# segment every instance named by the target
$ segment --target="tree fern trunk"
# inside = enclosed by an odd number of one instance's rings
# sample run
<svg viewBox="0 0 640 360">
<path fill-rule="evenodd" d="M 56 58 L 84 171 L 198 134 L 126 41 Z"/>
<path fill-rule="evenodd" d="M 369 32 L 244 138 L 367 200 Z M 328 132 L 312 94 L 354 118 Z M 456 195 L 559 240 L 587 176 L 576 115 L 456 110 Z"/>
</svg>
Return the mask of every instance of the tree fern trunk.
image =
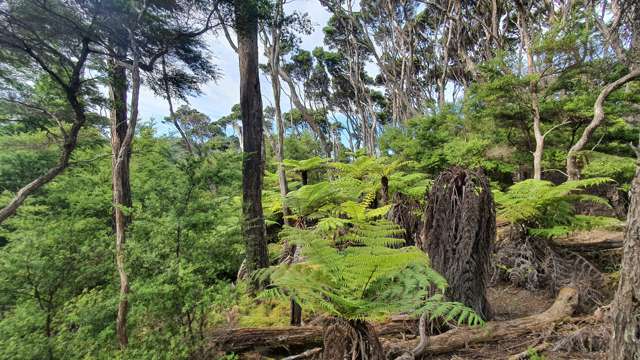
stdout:
<svg viewBox="0 0 640 360">
<path fill-rule="evenodd" d="M 483 173 L 455 167 L 439 175 L 429 193 L 419 245 L 429 255 L 433 268 L 445 277 L 449 285 L 446 295 L 450 300 L 461 302 L 472 308 L 485 319 L 491 318 L 491 311 L 486 296 L 486 289 L 492 248 L 496 233 L 495 226 L 495 208 L 488 180 Z"/>
<path fill-rule="evenodd" d="M 382 175 L 381 180 L 381 205 L 383 206 L 388 204 L 389 194 L 389 182 L 388 177 Z"/>
<path fill-rule="evenodd" d="M 365 359 L 370 360 L 381 360 L 385 359 L 384 352 L 375 329 L 370 324 L 365 321 L 359 320 L 347 320 L 339 318 L 329 320 L 323 331 L 323 360 Z"/>
<path fill-rule="evenodd" d="M 290 318 L 290 324 L 293 326 L 300 326 L 302 322 L 302 309 L 300 305 L 296 303 L 295 299 L 291 299 L 290 307 L 291 311 Z"/>
</svg>

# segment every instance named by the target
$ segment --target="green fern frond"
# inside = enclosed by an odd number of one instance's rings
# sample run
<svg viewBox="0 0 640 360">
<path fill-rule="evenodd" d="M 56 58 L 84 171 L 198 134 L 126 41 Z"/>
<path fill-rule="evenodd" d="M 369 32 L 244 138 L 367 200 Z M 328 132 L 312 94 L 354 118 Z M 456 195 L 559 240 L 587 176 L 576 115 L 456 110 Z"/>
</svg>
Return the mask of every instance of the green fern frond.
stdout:
<svg viewBox="0 0 640 360">
<path fill-rule="evenodd" d="M 578 219 L 575 213 L 574 203 L 587 201 L 610 206 L 606 200 L 596 196 L 583 193 L 584 189 L 611 182 L 611 179 L 603 178 L 593 178 L 566 182 L 557 186 L 548 181 L 530 179 L 514 184 L 505 193 L 494 189 L 494 198 L 498 206 L 498 216 L 515 224 L 521 224 L 527 227 L 532 235 L 547 237 L 560 236 L 565 235 L 579 228 Z"/>
</svg>

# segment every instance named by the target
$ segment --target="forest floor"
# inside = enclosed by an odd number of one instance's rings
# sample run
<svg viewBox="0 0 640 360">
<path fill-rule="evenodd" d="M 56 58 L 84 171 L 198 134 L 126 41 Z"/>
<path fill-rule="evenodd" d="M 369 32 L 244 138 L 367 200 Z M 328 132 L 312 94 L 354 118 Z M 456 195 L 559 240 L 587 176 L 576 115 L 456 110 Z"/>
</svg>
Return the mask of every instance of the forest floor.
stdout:
<svg viewBox="0 0 640 360">
<path fill-rule="evenodd" d="M 568 351 L 560 350 L 556 351 L 552 349 L 560 339 L 576 337 L 576 329 L 586 329 L 581 325 L 575 325 L 583 320 L 586 324 L 593 322 L 592 315 L 583 317 L 576 317 L 574 322 L 560 323 L 545 333 L 535 333 L 527 336 L 501 341 L 470 345 L 466 349 L 436 356 L 427 356 L 426 359 L 449 360 L 469 360 L 473 359 L 490 360 L 513 359 L 515 354 L 525 353 L 530 348 L 534 348 L 543 344 L 550 344 L 547 348 L 539 352 L 541 359 L 553 360 L 578 359 L 606 359 L 605 353 L 598 351 Z M 499 321 L 515 319 L 544 312 L 554 303 L 554 296 L 550 292 L 543 290 L 532 291 L 504 284 L 499 284 L 490 288 L 488 292 L 489 301 L 493 308 L 494 314 L 494 319 Z M 575 339 L 580 342 L 586 339 Z M 583 344 L 586 348 L 589 344 Z"/>
<path fill-rule="evenodd" d="M 424 359 L 453 360 L 487 359 L 504 360 L 605 359 L 609 336 L 606 308 L 600 308 L 592 303 L 587 309 L 577 309 L 573 316 L 568 316 L 560 321 L 553 321 L 529 334 L 521 336 L 508 336 L 468 345 L 462 349 L 438 355 L 426 355 Z M 604 280 L 593 289 L 602 295 L 596 303 L 600 306 L 611 302 L 617 277 L 613 276 L 620 260 L 621 233 L 617 231 L 611 232 L 594 231 L 584 233 L 581 239 L 562 239 L 577 250 L 602 274 Z M 488 288 L 487 295 L 493 311 L 493 321 L 500 322 L 528 317 L 544 313 L 554 305 L 557 294 L 547 288 L 530 290 L 507 283 L 495 283 Z M 378 329 L 382 329 L 381 340 L 385 347 L 409 343 L 416 338 L 416 320 L 404 315 L 397 315 L 378 325 Z M 239 353 L 241 359 L 258 359 L 281 358 L 287 355 L 295 354 L 321 344 L 316 342 L 300 349 L 289 348 L 285 353 L 272 353 L 267 357 L 255 352 L 257 349 Z M 320 330 L 323 317 L 313 316 L 305 320 L 305 326 Z M 569 265 L 573 273 L 579 273 L 583 270 Z M 288 328 L 291 333 L 297 333 L 292 328 Z M 317 356 L 303 357 L 310 360 Z M 320 338 L 321 332 L 313 336 Z M 277 329 L 277 325 L 268 329 Z M 287 312 L 280 314 L 286 317 Z"/>
<path fill-rule="evenodd" d="M 550 324 L 548 328 L 543 331 L 508 339 L 469 345 L 463 349 L 438 355 L 427 355 L 422 359 L 449 360 L 469 360 L 473 359 L 488 360 L 520 360 L 529 359 L 533 360 L 606 359 L 605 353 L 601 350 L 606 349 L 606 326 L 601 318 L 593 314 L 577 314 L 560 322 Z M 546 290 L 537 290 L 533 291 L 506 284 L 498 284 L 488 288 L 488 299 L 494 312 L 494 321 L 500 321 L 517 319 L 542 313 L 551 307 L 555 299 L 554 294 Z M 416 338 L 415 331 L 409 330 L 417 325 L 414 320 L 405 323 L 402 316 L 398 316 L 392 321 L 404 323 L 408 331 L 402 334 L 386 335 L 381 336 L 381 342 L 389 344 L 398 343 Z M 246 352 L 240 354 L 240 359 L 262 359 L 283 358 L 283 354 L 272 354 L 266 357 L 256 352 Z M 531 348 L 540 349 L 535 353 L 539 357 L 531 356 L 522 356 Z M 305 359 L 318 359 L 312 356 Z"/>
</svg>

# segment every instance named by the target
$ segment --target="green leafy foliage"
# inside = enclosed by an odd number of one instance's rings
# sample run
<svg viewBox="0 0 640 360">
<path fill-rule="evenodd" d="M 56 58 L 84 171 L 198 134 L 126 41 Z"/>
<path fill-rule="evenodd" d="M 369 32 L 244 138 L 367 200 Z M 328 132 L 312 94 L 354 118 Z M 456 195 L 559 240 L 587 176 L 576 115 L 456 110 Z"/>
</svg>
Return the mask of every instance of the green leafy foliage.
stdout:
<svg viewBox="0 0 640 360">
<path fill-rule="evenodd" d="M 131 281 L 131 308 L 129 322 L 130 345 L 126 352 L 119 352 L 115 344 L 115 311 L 118 297 L 113 249 L 109 146 L 83 147 L 75 156 L 92 161 L 78 162 L 26 203 L 16 215 L 0 226 L 0 239 L 6 239 L 6 245 L 0 247 L 0 358 L 47 358 L 50 351 L 55 358 L 159 358 L 186 359 L 197 350 L 201 341 L 200 324 L 217 321 L 210 313 L 216 309 L 220 312 L 228 307 L 223 298 L 230 278 L 234 278 L 244 253 L 240 236 L 237 191 L 239 187 L 241 156 L 234 152 L 215 150 L 202 159 L 190 158 L 173 139 L 156 136 L 151 128 L 143 127 L 136 139 L 131 160 L 133 202 L 127 247 L 128 270 Z M 47 318 L 49 318 L 51 336 L 47 336 Z"/>
<path fill-rule="evenodd" d="M 494 198 L 498 206 L 497 216 L 512 223 L 526 226 L 533 235 L 549 237 L 565 235 L 575 230 L 614 226 L 620 223 L 617 219 L 575 215 L 574 204 L 578 202 L 593 202 L 609 206 L 605 199 L 584 193 L 584 189 L 613 181 L 606 178 L 593 178 L 574 181 L 568 181 L 557 186 L 548 181 L 530 179 L 514 184 L 505 192 L 494 190 Z"/>
<path fill-rule="evenodd" d="M 582 157 L 586 163 L 582 170 L 582 175 L 586 177 L 604 177 L 614 179 L 619 185 L 629 184 L 635 174 L 636 168 L 636 160 L 633 158 L 613 155 L 595 152 L 582 153 Z"/>
<path fill-rule="evenodd" d="M 302 247 L 303 262 L 279 265 L 258 272 L 257 277 L 263 281 L 269 281 L 270 285 L 260 296 L 266 299 L 281 299 L 292 296 L 307 311 L 326 313 L 348 319 L 369 319 L 401 311 L 420 313 L 428 312 L 432 318 L 440 317 L 473 325 L 483 323 L 478 316 L 462 304 L 443 301 L 446 280 L 428 266 L 428 259 L 424 253 L 415 247 L 389 248 L 405 241 L 397 237 L 403 232 L 398 226 L 380 218 L 388 211 L 387 207 L 368 209 L 370 198 L 365 196 L 362 202 L 347 201 L 333 208 L 333 215 L 320 218 L 315 226 L 306 228 L 285 227 L 280 236 L 284 242 Z M 433 294 L 430 289 L 437 289 Z"/>
</svg>

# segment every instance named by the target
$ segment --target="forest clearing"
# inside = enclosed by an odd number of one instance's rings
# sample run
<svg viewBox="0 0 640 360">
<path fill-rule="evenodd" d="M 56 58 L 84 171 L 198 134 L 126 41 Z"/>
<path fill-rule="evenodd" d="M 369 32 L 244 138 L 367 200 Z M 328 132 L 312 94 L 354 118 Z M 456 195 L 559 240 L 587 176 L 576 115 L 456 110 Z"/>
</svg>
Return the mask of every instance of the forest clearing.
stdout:
<svg viewBox="0 0 640 360">
<path fill-rule="evenodd" d="M 640 360 L 640 1 L 629 0 L 0 0 L 0 359 L 221 359 L 352 360 L 581 359 Z"/>
</svg>

